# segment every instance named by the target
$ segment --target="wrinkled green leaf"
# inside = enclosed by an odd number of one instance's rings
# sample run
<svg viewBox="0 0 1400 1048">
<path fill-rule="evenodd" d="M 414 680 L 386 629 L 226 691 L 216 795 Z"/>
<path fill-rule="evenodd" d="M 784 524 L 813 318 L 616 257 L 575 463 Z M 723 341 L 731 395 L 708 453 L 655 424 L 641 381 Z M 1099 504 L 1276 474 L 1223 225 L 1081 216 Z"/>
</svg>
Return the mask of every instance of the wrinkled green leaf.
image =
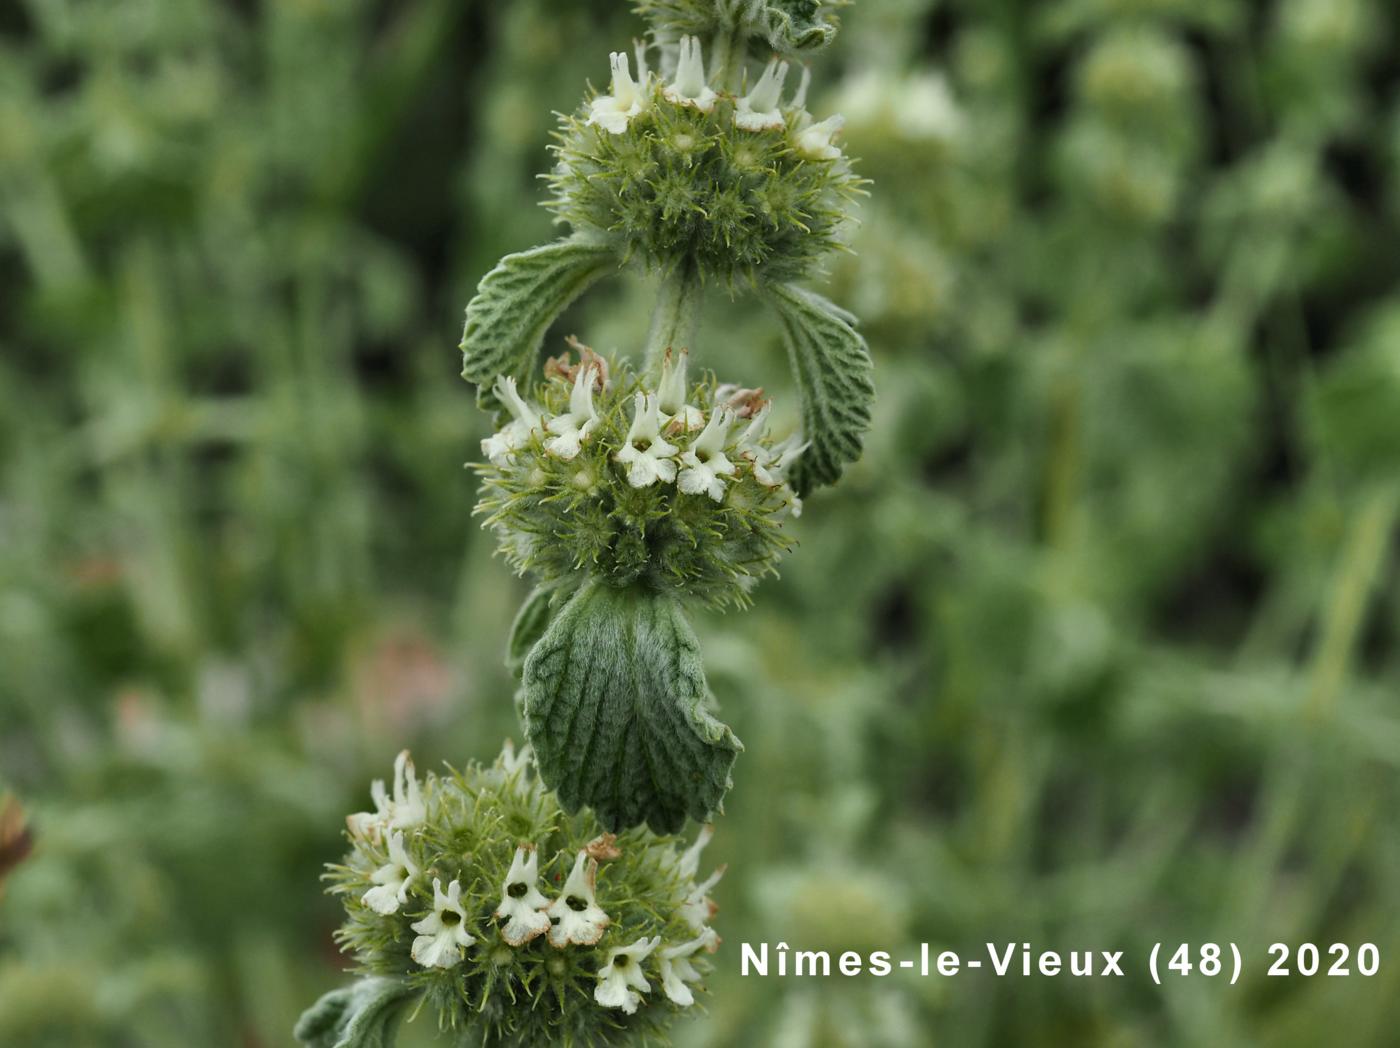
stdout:
<svg viewBox="0 0 1400 1048">
<path fill-rule="evenodd" d="M 578 239 L 568 239 L 507 256 L 482 279 L 476 295 L 468 305 L 461 347 L 464 356 L 463 377 L 478 386 L 478 402 L 484 407 L 499 407 L 491 389 L 498 375 L 514 376 L 523 387 L 528 385 L 541 344 L 551 324 L 579 295 L 616 265 L 614 253 L 606 246 Z"/>
<path fill-rule="evenodd" d="M 790 480 L 801 496 L 816 486 L 835 483 L 846 465 L 859 459 L 871 419 L 875 393 L 872 376 L 873 367 L 865 340 L 855 329 L 855 317 L 819 295 L 789 284 L 769 287 L 768 296 L 780 315 L 792 368 L 801 393 L 804 430 L 810 445 L 794 466 Z"/>
<path fill-rule="evenodd" d="M 645 822 L 660 834 L 679 831 L 687 815 L 702 821 L 716 811 L 730 785 L 730 771 L 741 745 L 730 729 L 712 716 L 706 707 L 710 700 L 694 633 L 677 601 L 670 597 L 590 582 L 577 592 L 549 626 L 526 660 L 523 679 L 526 732 L 535 751 L 543 781 L 557 792 L 568 811 L 589 804 L 609 830 L 619 830 Z"/>
<path fill-rule="evenodd" d="M 810 52 L 823 48 L 835 38 L 837 28 L 834 18 L 824 10 L 825 5 L 819 0 L 768 0 L 764 18 L 767 40 L 774 50 L 785 53 Z"/>
<path fill-rule="evenodd" d="M 313 1048 L 393 1048 L 399 1021 L 415 990 L 401 981 L 383 978 L 370 978 L 325 994 L 301 1016 L 293 1032 L 297 1040 Z"/>
<path fill-rule="evenodd" d="M 533 647 L 544 634 L 554 614 L 555 609 L 563 594 L 559 584 L 537 586 L 526 599 L 513 621 L 507 645 L 507 665 L 510 671 L 518 676 L 522 673 L 526 657 Z"/>
</svg>

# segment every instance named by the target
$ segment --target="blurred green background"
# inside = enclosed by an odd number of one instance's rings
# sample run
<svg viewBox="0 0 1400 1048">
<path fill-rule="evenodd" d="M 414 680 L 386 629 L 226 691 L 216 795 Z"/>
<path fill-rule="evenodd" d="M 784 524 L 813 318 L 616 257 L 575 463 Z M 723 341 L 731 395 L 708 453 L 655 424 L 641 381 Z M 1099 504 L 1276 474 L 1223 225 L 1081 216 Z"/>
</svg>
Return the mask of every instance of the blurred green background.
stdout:
<svg viewBox="0 0 1400 1048">
<path fill-rule="evenodd" d="M 725 939 L 706 1014 L 679 1028 L 685 1046 L 1395 1045 L 1400 1017 L 1400 590 L 1395 586 L 1400 479 L 1400 11 L 1386 0 L 859 0 L 835 49 L 817 59 L 813 111 L 847 114 L 846 146 L 875 184 L 850 256 L 835 261 L 827 293 L 862 316 L 882 394 L 865 458 L 839 487 L 809 499 L 782 580 L 762 586 L 754 611 L 700 621 L 713 688 L 746 747 L 712 854 L 731 867 L 717 894 Z M 515 727 L 503 655 L 505 629 L 522 593 L 473 521 L 471 459 L 487 425 L 457 373 L 461 308 L 494 260 L 551 236 L 540 184 L 552 122 L 642 26 L 622 0 L 3 0 L 0 4 L 0 780 L 22 803 L 36 838 L 0 898 L 0 1045 L 281 1047 L 299 1010 L 344 978 L 318 871 L 340 855 L 342 821 L 405 744 L 424 766 L 491 756 Z M 1129 951 L 1127 980 L 738 979 L 738 943 L 747 939 L 811 948 L 979 950 L 986 940 Z M 695 357 L 726 379 L 785 392 L 785 365 L 774 325 L 716 291 Z M 646 327 L 651 288 L 619 279 L 591 295 L 557 327 L 605 351 L 632 351 Z M 1152 987 L 1141 963 L 1153 942 L 1238 942 L 1248 964 L 1239 985 L 1195 976 Z M 1376 976 L 1265 978 L 1273 941 L 1378 945 Z"/>
</svg>

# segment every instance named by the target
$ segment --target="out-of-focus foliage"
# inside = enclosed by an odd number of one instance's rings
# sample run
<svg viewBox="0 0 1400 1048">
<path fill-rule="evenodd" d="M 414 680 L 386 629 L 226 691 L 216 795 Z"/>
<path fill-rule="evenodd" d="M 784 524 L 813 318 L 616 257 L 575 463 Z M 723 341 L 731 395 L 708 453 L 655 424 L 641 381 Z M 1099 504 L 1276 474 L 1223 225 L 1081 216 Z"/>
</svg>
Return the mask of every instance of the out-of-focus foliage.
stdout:
<svg viewBox="0 0 1400 1048">
<path fill-rule="evenodd" d="M 1397 1023 L 1400 614 L 1394 550 L 1400 506 L 1400 14 L 1384 0 L 864 0 L 846 9 L 813 106 L 847 115 L 844 146 L 874 183 L 852 246 L 823 290 L 862 316 L 881 396 L 862 462 L 808 504 L 782 578 L 741 625 L 717 613 L 701 622 L 712 688 L 747 749 L 713 847 L 733 869 L 717 893 L 722 950 L 705 1015 L 680 1030 L 689 1045 L 1312 1044 L 1390 1044 Z M 470 517 L 476 481 L 460 468 L 484 433 L 455 351 L 465 300 L 495 259 L 549 238 L 547 133 L 640 25 L 622 0 L 165 2 L 159 0 L 21 0 L 0 10 L 0 777 L 21 802 L 34 847 L 0 877 L 0 1045 L 282 1045 L 304 1005 L 343 979 L 317 870 L 343 850 L 335 831 L 371 773 L 402 747 L 459 764 L 494 753 L 514 722 L 503 655 L 509 614 L 523 593 Z M 973 947 L 990 939 L 1142 954 L 1154 940 L 1236 942 L 1256 960 L 1270 942 L 1375 942 L 1386 960 L 1378 978 L 1267 980 L 1257 960 L 1238 987 L 1209 982 L 844 979 L 785 983 L 737 977 L 738 942 L 766 940 L 810 948 Z M 715 292 L 694 359 L 793 404 L 771 319 Z M 641 344 L 650 289 L 614 282 L 565 315 L 545 348 L 572 330 L 604 353 Z"/>
</svg>

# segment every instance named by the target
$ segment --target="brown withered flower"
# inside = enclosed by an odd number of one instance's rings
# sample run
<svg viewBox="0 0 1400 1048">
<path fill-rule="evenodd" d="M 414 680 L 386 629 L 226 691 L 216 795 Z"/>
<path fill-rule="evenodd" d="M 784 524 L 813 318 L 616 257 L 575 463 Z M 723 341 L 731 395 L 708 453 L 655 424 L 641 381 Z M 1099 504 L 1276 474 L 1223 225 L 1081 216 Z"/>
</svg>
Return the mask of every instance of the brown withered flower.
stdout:
<svg viewBox="0 0 1400 1048">
<path fill-rule="evenodd" d="M 579 370 L 591 367 L 595 369 L 595 392 L 602 392 L 607 389 L 609 378 L 608 360 L 580 341 L 576 336 L 570 335 L 564 340 L 570 348 L 578 353 L 579 359 L 577 364 L 573 363 L 569 352 L 547 359 L 544 366 L 544 373 L 547 378 L 559 377 L 572 385 L 575 381 Z"/>
</svg>

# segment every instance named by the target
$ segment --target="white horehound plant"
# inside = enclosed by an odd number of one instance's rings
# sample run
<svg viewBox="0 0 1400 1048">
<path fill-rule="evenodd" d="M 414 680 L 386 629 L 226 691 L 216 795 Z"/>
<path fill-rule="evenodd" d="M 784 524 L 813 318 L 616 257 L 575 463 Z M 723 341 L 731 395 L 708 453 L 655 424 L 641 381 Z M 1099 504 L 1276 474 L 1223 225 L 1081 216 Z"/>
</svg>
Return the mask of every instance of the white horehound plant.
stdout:
<svg viewBox="0 0 1400 1048">
<path fill-rule="evenodd" d="M 463 375 L 477 386 L 479 403 L 498 412 L 499 432 L 484 442 L 482 512 L 508 562 L 540 583 L 515 622 L 510 656 L 522 679 L 518 703 L 544 779 L 570 810 L 587 804 L 610 831 L 644 822 L 658 832 L 676 832 L 688 816 L 703 821 L 720 809 L 740 743 L 714 715 L 686 605 L 743 606 L 786 549 L 781 526 L 813 488 L 834 482 L 860 454 L 874 396 L 869 353 L 852 316 L 797 282 L 818 274 L 824 257 L 841 246 L 861 184 L 839 146 L 840 116 L 817 120 L 806 108 L 810 75 L 796 63 L 835 35 L 834 5 L 807 0 L 644 0 L 636 5 L 653 26 L 634 54 L 612 53 L 610 84 L 561 121 L 549 205 L 572 233 L 560 241 L 507 257 L 484 278 L 466 313 Z M 801 403 L 802 431 L 777 441 L 769 435 L 769 405 L 760 392 L 707 380 L 687 385 L 687 358 L 700 359 L 695 328 L 699 301 L 714 286 L 732 295 L 751 292 L 771 306 L 780 322 Z M 658 301 L 640 365 L 605 360 L 583 346 L 540 367 L 542 338 L 561 312 L 596 280 L 628 267 L 659 281 Z"/>
<path fill-rule="evenodd" d="M 787 549 L 782 527 L 816 486 L 833 483 L 860 454 L 874 396 L 868 349 L 851 315 L 801 285 L 842 244 L 861 185 L 837 141 L 842 118 L 815 119 L 806 109 L 810 73 L 793 65 L 832 39 L 836 4 L 805 0 L 637 0 L 652 28 L 634 54 L 612 53 L 610 85 L 562 120 L 549 204 L 572 233 L 560 241 L 507 257 L 483 279 L 466 315 L 463 373 L 497 417 L 497 431 L 482 443 L 480 512 L 508 563 L 539 582 L 513 624 L 508 661 L 521 679 L 517 699 L 538 777 L 508 750 L 494 766 L 418 781 L 405 754 L 391 788 L 375 783 L 375 810 L 348 819 L 351 855 L 329 875 L 349 914 L 339 938 L 365 977 L 325 997 L 303 1016 L 296 1035 L 315 1048 L 387 1048 L 402 1017 L 428 1003 L 459 1043 L 505 1045 L 651 1043 L 695 1001 L 718 938 L 710 927 L 712 878 L 696 880 L 708 825 L 684 852 L 668 836 L 719 811 L 741 743 L 716 717 L 686 606 L 741 607 Z M 688 376 L 700 298 L 712 287 L 760 296 L 779 319 L 801 402 L 802 431 L 779 438 L 770 433 L 770 404 L 761 391 Z M 542 339 L 564 308 L 601 277 L 631 267 L 659 280 L 660 293 L 640 365 L 604 358 L 581 344 L 540 366 Z"/>
<path fill-rule="evenodd" d="M 717 909 L 708 896 L 724 869 L 700 878 L 700 859 L 711 832 L 706 825 L 689 847 L 640 827 L 612 835 L 588 811 L 570 815 L 534 775 L 531 755 L 508 744 L 494 764 L 419 778 L 406 751 L 398 757 L 392 791 L 377 781 L 372 791 L 375 808 L 347 818 L 350 854 L 326 876 L 348 912 L 337 938 L 363 978 L 324 997 L 301 1017 L 295 1036 L 314 1048 L 386 1048 L 404 1017 L 427 1008 L 456 1043 L 515 1046 L 628 1044 L 654 1037 L 696 1001 L 719 939 L 709 923 Z"/>
</svg>

